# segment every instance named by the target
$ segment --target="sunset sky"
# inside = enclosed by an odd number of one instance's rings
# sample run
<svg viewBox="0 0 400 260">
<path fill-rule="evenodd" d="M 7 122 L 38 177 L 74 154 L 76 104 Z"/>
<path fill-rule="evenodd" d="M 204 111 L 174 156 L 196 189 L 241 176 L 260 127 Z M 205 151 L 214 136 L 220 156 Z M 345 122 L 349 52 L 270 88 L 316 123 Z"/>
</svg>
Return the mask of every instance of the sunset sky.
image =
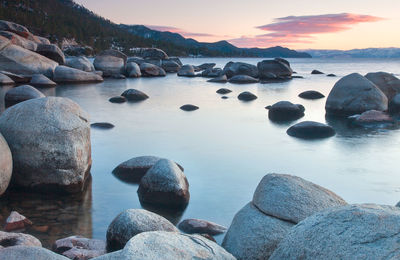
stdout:
<svg viewBox="0 0 400 260">
<path fill-rule="evenodd" d="M 75 0 L 79 3 L 98 14 L 116 23 L 133 24 L 142 24 L 157 30 L 177 32 L 188 38 L 193 38 L 199 41 L 213 42 L 221 40 L 226 40 L 239 47 L 269 47 L 278 45 L 298 49 L 347 49 L 377 47 L 400 47 L 400 0 L 344 0 L 326 1 L 304 0 L 282 0 L 278 1 L 258 0 L 237 1 L 233 0 L 204 0 L 200 1 L 164 0 Z"/>
</svg>

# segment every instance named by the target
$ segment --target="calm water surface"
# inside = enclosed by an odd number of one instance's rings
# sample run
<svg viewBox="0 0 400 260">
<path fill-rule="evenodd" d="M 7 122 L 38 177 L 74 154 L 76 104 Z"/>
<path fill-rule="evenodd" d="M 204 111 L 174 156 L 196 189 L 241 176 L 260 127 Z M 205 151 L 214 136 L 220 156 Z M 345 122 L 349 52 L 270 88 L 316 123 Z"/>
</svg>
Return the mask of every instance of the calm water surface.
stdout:
<svg viewBox="0 0 400 260">
<path fill-rule="evenodd" d="M 286 173 L 296 175 L 332 190 L 350 203 L 372 202 L 392 205 L 400 200 L 400 175 L 397 164 L 400 156 L 400 130 L 370 130 L 349 128 L 344 122 L 325 121 L 325 99 L 310 101 L 301 99 L 296 95 L 305 90 L 318 90 L 327 96 L 336 81 L 341 77 L 353 72 L 365 73 L 375 71 L 384 71 L 400 74 L 400 60 L 342 60 L 292 59 L 291 66 L 305 79 L 294 79 L 285 83 L 239 85 L 208 83 L 205 78 L 182 78 L 172 74 L 164 78 L 145 78 L 121 80 L 108 80 L 100 84 L 59 86 L 54 89 L 44 90 L 44 94 L 67 97 L 75 101 L 90 114 L 92 122 L 110 122 L 116 126 L 111 130 L 92 130 L 92 183 L 86 193 L 78 199 L 70 197 L 60 199 L 15 195 L 1 201 L 3 218 L 12 209 L 17 209 L 41 227 L 29 232 L 42 239 L 47 247 L 56 239 L 74 234 L 104 239 L 108 225 L 117 214 L 128 208 L 141 208 L 137 194 L 138 185 L 127 184 L 115 178 L 111 173 L 118 164 L 133 157 L 145 155 L 154 155 L 171 159 L 181 164 L 189 181 L 191 197 L 189 205 L 182 215 L 167 216 L 175 222 L 187 218 L 202 218 L 228 226 L 236 212 L 252 199 L 252 195 L 259 181 L 266 173 Z M 325 140 L 305 141 L 290 137 L 285 133 L 290 124 L 275 124 L 269 121 L 265 107 L 281 100 L 304 104 L 306 110 L 305 117 L 298 121 L 312 120 L 331 124 L 338 131 L 336 136 Z M 140 89 L 151 97 L 142 103 L 113 104 L 107 101 L 110 97 L 119 95 L 128 88 Z M 198 65 L 205 62 L 216 62 L 222 68 L 230 59 L 209 59 L 183 59 L 183 62 Z M 252 91 L 259 99 L 249 103 L 240 102 L 236 97 L 241 91 Z M 215 91 L 221 87 L 227 87 L 233 90 L 225 101 Z M 200 106 L 199 110 L 192 112 L 181 111 L 178 107 L 188 103 Z M 309 74 L 314 69 L 336 74 L 336 78 Z M 255 64 L 261 59 L 232 59 Z M 0 99 L 8 88 L 2 88 Z M 221 242 L 223 235 L 215 239 Z"/>
</svg>

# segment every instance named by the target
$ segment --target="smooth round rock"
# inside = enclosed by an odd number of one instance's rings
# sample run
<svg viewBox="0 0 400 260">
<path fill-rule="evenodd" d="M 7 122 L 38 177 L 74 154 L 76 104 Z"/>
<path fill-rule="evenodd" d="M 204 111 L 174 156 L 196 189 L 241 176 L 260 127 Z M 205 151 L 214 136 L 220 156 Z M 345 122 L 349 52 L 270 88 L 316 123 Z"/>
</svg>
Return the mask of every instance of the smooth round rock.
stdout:
<svg viewBox="0 0 400 260">
<path fill-rule="evenodd" d="M 221 68 L 210 68 L 203 70 L 201 74 L 202 77 L 212 78 L 216 78 L 221 77 L 223 76 L 223 72 Z M 216 82 L 211 80 L 208 82 Z"/>
<path fill-rule="evenodd" d="M 226 232 L 227 228 L 218 224 L 209 221 L 198 219 L 186 219 L 179 223 L 178 228 L 184 232 L 190 234 L 196 234 L 194 233 L 203 234 L 208 234 L 212 236 L 215 235 L 221 234 Z"/>
<path fill-rule="evenodd" d="M 223 74 L 224 74 L 229 78 L 230 78 L 236 75 L 245 75 L 250 76 L 254 78 L 258 78 L 258 70 L 256 66 L 254 65 L 242 62 L 230 62 L 225 65 L 225 66 L 223 70 Z"/>
<path fill-rule="evenodd" d="M 287 134 L 291 136 L 306 139 L 314 139 L 325 138 L 333 136 L 336 134 L 335 130 L 330 126 L 317 122 L 309 121 L 305 121 L 300 123 L 299 123 L 291 127 L 287 130 Z"/>
<path fill-rule="evenodd" d="M 169 60 L 162 60 L 162 62 L 161 67 L 168 73 L 174 73 L 178 72 L 181 67 L 182 66 L 175 61 L 171 59 L 167 59 Z"/>
<path fill-rule="evenodd" d="M 41 247 L 31 246 L 14 246 L 6 248 L 0 250 L 0 259 L 15 260 L 67 260 L 71 260 L 70 259 L 55 253 L 51 251 Z"/>
<path fill-rule="evenodd" d="M 145 100 L 149 98 L 150 97 L 143 92 L 135 89 L 129 89 L 125 91 L 120 95 L 124 97 L 129 101 L 141 101 Z"/>
<path fill-rule="evenodd" d="M 224 75 L 226 74 L 219 76 L 211 79 L 206 82 L 219 83 L 227 83 L 228 81 L 228 79 L 226 75 Z"/>
<path fill-rule="evenodd" d="M 257 99 L 257 96 L 250 92 L 246 91 L 244 92 L 243 92 L 238 95 L 238 99 L 242 101 L 251 101 Z"/>
<path fill-rule="evenodd" d="M 372 110 L 364 112 L 360 115 L 356 115 L 349 118 L 354 119 L 354 123 L 357 125 L 369 127 L 367 126 L 377 126 L 381 125 L 394 124 L 394 120 L 391 116 L 386 113 L 381 111 Z"/>
<path fill-rule="evenodd" d="M 229 79 L 230 84 L 231 83 L 238 84 L 245 84 L 258 83 L 259 81 L 259 80 L 250 76 L 246 75 L 236 75 Z"/>
<path fill-rule="evenodd" d="M 227 94 L 232 92 L 232 90 L 225 88 L 221 88 L 217 90 L 216 93 L 221 94 Z"/>
<path fill-rule="evenodd" d="M 106 245 L 105 241 L 94 239 L 89 239 L 84 237 L 78 236 L 70 236 L 70 237 L 59 239 L 54 242 L 52 250 L 57 253 L 67 257 L 70 259 L 79 260 L 84 260 L 89 259 L 103 255 L 106 253 Z"/>
<path fill-rule="evenodd" d="M 66 58 L 66 62 L 65 65 L 69 67 L 73 68 L 87 72 L 94 72 L 95 70 L 94 66 L 90 60 L 84 56 L 79 56 L 77 57 L 70 57 Z"/>
<path fill-rule="evenodd" d="M 57 66 L 54 72 L 53 80 L 57 83 L 67 83 L 71 84 L 88 83 L 95 83 L 102 82 L 103 80 L 102 76 L 99 75 L 93 72 L 87 72 L 72 68 L 65 66 Z"/>
<path fill-rule="evenodd" d="M 283 59 L 277 59 L 273 60 L 264 60 L 258 63 L 257 66 L 259 74 L 260 79 L 268 79 L 285 78 L 289 78 L 292 76 L 293 72 L 290 66 L 289 62 Z"/>
<path fill-rule="evenodd" d="M 8 108 L 0 117 L 0 130 L 7 142 L 13 155 L 13 181 L 16 185 L 25 189 L 33 189 L 44 193 L 59 192 L 79 192 L 83 190 L 86 179 L 90 176 L 91 160 L 91 150 L 89 116 L 80 106 L 68 98 L 56 97 L 47 97 L 45 98 L 31 99 Z"/>
<path fill-rule="evenodd" d="M 13 233 L 0 231 L 0 245 L 4 248 L 16 246 L 23 246 L 40 247 L 42 246 L 41 242 L 36 238 L 31 235 L 27 234 L 19 233 Z"/>
<path fill-rule="evenodd" d="M 195 71 L 193 66 L 191 65 L 185 64 L 187 65 L 183 65 L 179 70 L 177 74 L 178 76 L 187 77 L 194 77 L 195 75 Z"/>
<path fill-rule="evenodd" d="M 199 107 L 191 104 L 187 104 L 180 107 L 180 109 L 184 111 L 194 111 L 199 109 Z"/>
<path fill-rule="evenodd" d="M 0 195 L 1 195 L 5 192 L 9 185 L 11 179 L 13 166 L 12 155 L 9 147 L 6 141 L 1 133 L 0 134 Z"/>
<path fill-rule="evenodd" d="M 114 75 L 124 74 L 125 72 L 125 67 L 127 59 L 127 56 L 121 52 L 116 50 L 107 50 L 102 52 L 95 58 L 93 63 L 95 70 L 98 70 L 103 72 L 103 76 L 106 77 L 110 77 Z"/>
<path fill-rule="evenodd" d="M 324 73 L 318 70 L 314 70 L 310 73 L 313 74 L 324 74 Z"/>
<path fill-rule="evenodd" d="M 395 96 L 400 93 L 400 79 L 396 77 L 392 74 L 385 72 L 376 72 L 374 73 L 369 73 L 365 75 L 365 77 L 376 85 L 387 97 L 389 101 L 390 102 L 393 98 Z"/>
<path fill-rule="evenodd" d="M 57 84 L 42 74 L 36 74 L 34 75 L 33 75 L 29 84 L 35 87 L 44 88 L 48 88 L 55 87 Z"/>
<path fill-rule="evenodd" d="M 127 99 L 123 96 L 116 96 L 111 98 L 110 97 L 109 102 L 114 103 L 123 103 L 127 101 Z"/>
<path fill-rule="evenodd" d="M 311 100 L 324 98 L 325 96 L 321 93 L 317 91 L 311 90 L 307 91 L 305 91 L 299 94 L 298 96 L 304 99 L 309 99 Z"/>
<path fill-rule="evenodd" d="M 5 106 L 8 107 L 12 106 L 19 103 L 27 100 L 41 98 L 46 96 L 38 90 L 33 87 L 29 85 L 23 85 L 11 89 L 7 91 L 4 98 L 5 100 Z"/>
<path fill-rule="evenodd" d="M 138 64 L 134 62 L 128 62 L 126 66 L 126 73 L 129 78 L 136 78 L 141 76 L 141 73 L 140 68 Z"/>
<path fill-rule="evenodd" d="M 173 162 L 166 159 L 161 159 L 153 167 L 148 170 L 141 180 L 138 191 L 139 198 L 142 203 L 173 209 L 185 209 L 190 199 L 189 184 L 184 174 L 178 166 Z"/>
<path fill-rule="evenodd" d="M 122 249 L 129 240 L 133 237 L 143 232 L 155 231 L 159 231 L 178 232 L 177 228 L 173 224 L 163 217 L 149 211 L 142 209 L 128 209 L 117 216 L 112 222 L 109 226 L 107 230 L 107 247 L 108 251 L 114 251 Z"/>
<path fill-rule="evenodd" d="M 351 205 L 329 209 L 321 212 L 309 217 L 294 227 L 281 242 L 273 254 L 270 259 L 274 260 L 281 259 L 398 259 L 400 256 L 400 245 L 398 241 L 400 240 L 400 210 L 395 207 L 371 204 L 364 204 L 362 205 Z"/>
<path fill-rule="evenodd" d="M 100 129 L 111 129 L 115 127 L 113 124 L 105 122 L 96 122 L 98 123 L 93 123 L 89 126 L 91 126 L 91 128 Z"/>
<path fill-rule="evenodd" d="M 268 116 L 270 120 L 275 121 L 291 121 L 299 119 L 304 116 L 304 112 L 305 110 L 304 106 L 303 106 L 299 104 L 294 104 L 288 101 L 280 101 L 269 107 L 267 107 L 269 110 Z"/>
<path fill-rule="evenodd" d="M 38 44 L 36 51 L 38 53 L 41 55 L 46 57 L 57 62 L 59 65 L 63 65 L 65 62 L 65 58 L 64 54 L 58 46 L 54 44 Z"/>
</svg>

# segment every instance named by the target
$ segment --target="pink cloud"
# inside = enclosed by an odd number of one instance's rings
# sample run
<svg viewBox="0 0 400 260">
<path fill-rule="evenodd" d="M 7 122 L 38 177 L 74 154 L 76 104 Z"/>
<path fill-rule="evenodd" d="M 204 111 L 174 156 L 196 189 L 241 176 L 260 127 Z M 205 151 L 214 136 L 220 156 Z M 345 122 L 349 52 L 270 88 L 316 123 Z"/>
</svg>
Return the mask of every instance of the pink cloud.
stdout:
<svg viewBox="0 0 400 260">
<path fill-rule="evenodd" d="M 166 31 L 180 34 L 185 37 L 216 37 L 216 35 L 204 33 L 198 33 L 188 32 L 179 28 L 174 27 L 170 26 L 163 26 L 151 25 L 147 25 L 145 26 L 151 29 L 164 32 Z"/>
<path fill-rule="evenodd" d="M 300 43 L 312 43 L 315 34 L 332 33 L 348 30 L 352 28 L 352 26 L 360 23 L 373 22 L 384 20 L 384 18 L 368 15 L 345 13 L 339 14 L 330 14 L 306 16 L 291 16 L 275 19 L 273 23 L 255 27 L 261 30 L 269 32 L 269 33 L 249 37 L 243 36 L 244 37 L 228 40 L 232 43 L 240 47 L 267 47 L 277 45 L 284 45 L 288 46 Z"/>
</svg>

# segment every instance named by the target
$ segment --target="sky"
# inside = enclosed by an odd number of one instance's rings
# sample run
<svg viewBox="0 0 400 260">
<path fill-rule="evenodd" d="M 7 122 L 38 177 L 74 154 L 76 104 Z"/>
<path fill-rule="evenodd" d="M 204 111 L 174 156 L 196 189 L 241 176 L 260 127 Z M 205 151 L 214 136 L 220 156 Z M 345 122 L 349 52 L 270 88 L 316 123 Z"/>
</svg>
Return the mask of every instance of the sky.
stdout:
<svg viewBox="0 0 400 260">
<path fill-rule="evenodd" d="M 282 46 L 300 50 L 312 49 L 339 49 L 344 50 L 360 48 L 367 48 L 400 47 L 400 0 L 337 0 L 333 1 L 319 0 L 208 0 L 197 1 L 167 0 L 74 0 L 92 11 L 116 23 L 145 25 L 153 29 L 180 33 L 185 37 L 207 42 L 226 40 L 239 47 L 263 47 Z"/>
</svg>

